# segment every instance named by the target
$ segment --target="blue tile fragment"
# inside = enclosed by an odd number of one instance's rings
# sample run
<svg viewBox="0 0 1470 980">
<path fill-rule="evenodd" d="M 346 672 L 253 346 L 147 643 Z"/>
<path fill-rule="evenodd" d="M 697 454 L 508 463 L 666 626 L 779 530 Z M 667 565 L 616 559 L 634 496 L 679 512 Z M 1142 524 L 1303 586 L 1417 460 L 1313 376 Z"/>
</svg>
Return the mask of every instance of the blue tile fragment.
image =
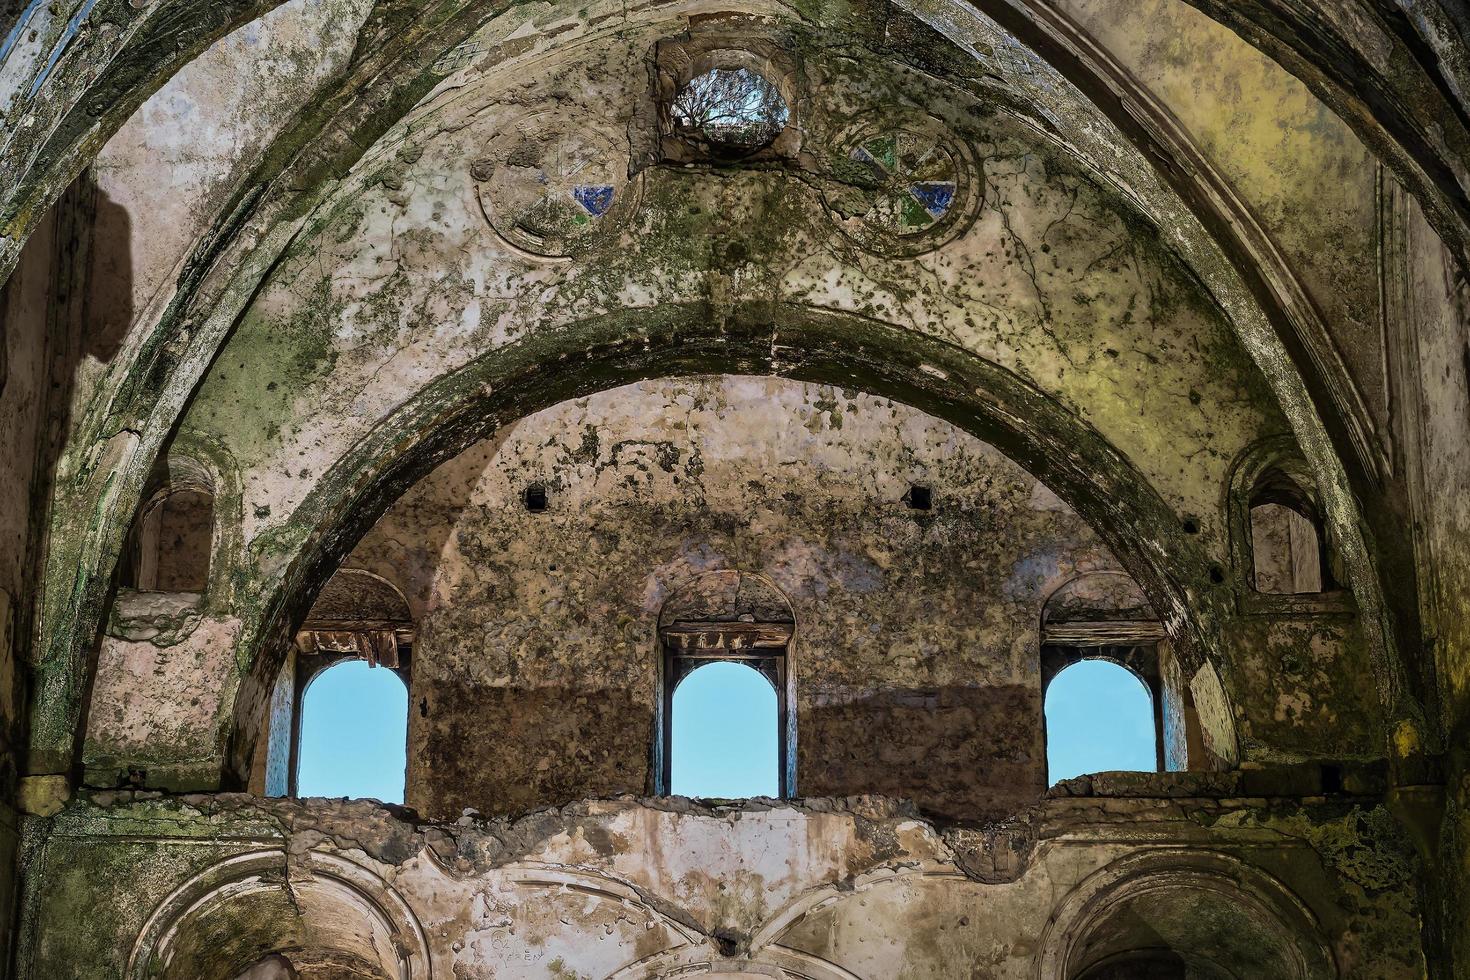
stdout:
<svg viewBox="0 0 1470 980">
<path fill-rule="evenodd" d="M 909 193 L 920 202 L 928 213 L 937 219 L 947 212 L 952 204 L 956 190 L 955 182 L 920 182 L 909 186 Z"/>
<path fill-rule="evenodd" d="M 607 185 L 578 185 L 573 190 L 573 195 L 577 202 L 593 217 L 602 217 L 612 206 L 615 194 L 615 187 Z"/>
</svg>

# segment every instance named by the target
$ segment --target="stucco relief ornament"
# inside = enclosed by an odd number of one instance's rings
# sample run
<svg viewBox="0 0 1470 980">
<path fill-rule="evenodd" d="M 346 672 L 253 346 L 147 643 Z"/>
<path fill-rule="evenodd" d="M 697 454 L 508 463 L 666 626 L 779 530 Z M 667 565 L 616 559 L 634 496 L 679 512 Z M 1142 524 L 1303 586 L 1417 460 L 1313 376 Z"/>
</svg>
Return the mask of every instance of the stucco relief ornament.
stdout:
<svg viewBox="0 0 1470 980">
<path fill-rule="evenodd" d="M 642 181 L 628 178 L 629 162 L 626 140 L 594 131 L 556 132 L 538 114 L 525 118 L 490 141 L 483 156 L 472 164 L 470 171 L 480 208 L 491 229 L 511 250 L 529 258 L 561 260 L 583 253 L 623 228 L 636 210 Z"/>
<path fill-rule="evenodd" d="M 867 250 L 888 256 L 909 257 L 936 249 L 963 232 L 973 220 L 981 195 L 983 183 L 969 148 L 946 132 L 936 121 L 931 126 L 860 126 L 838 141 L 838 151 L 831 160 L 827 207 L 843 233 Z"/>
</svg>

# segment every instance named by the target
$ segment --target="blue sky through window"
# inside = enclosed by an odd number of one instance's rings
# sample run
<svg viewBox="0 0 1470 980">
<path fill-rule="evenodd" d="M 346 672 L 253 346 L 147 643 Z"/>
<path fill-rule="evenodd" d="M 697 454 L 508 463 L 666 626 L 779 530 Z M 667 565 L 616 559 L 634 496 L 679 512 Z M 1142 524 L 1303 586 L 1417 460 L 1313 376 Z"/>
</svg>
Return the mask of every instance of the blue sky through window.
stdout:
<svg viewBox="0 0 1470 980">
<path fill-rule="evenodd" d="M 309 685 L 304 696 L 298 775 L 298 796 L 370 798 L 393 803 L 403 803 L 406 761 L 407 689 L 396 674 L 384 667 L 372 668 L 365 661 L 353 660 L 337 664 L 320 673 Z"/>
<path fill-rule="evenodd" d="M 1155 732 L 1151 694 L 1137 676 L 1117 664 L 1100 660 L 1086 660 L 1066 668 L 1049 683 L 1045 704 L 1047 732 L 1048 780 L 1052 783 L 1084 774 L 1111 771 L 1155 771 L 1157 767 Z"/>
<path fill-rule="evenodd" d="M 671 735 L 671 793 L 695 797 L 736 798 L 779 795 L 778 700 L 773 686 L 753 668 L 736 662 L 714 662 L 697 668 L 678 685 L 672 700 Z"/>
</svg>

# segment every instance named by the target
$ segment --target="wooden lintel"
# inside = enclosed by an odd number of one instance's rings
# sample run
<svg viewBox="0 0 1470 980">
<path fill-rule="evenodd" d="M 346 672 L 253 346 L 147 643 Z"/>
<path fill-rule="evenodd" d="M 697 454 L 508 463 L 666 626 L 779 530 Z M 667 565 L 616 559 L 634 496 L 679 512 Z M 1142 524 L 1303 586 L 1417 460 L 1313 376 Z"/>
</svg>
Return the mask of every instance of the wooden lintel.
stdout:
<svg viewBox="0 0 1470 980">
<path fill-rule="evenodd" d="M 788 646 L 794 632 L 793 624 L 728 622 L 681 622 L 665 628 L 661 631 L 665 644 L 676 649 L 720 649 L 775 648 Z"/>
<path fill-rule="evenodd" d="M 1166 639 L 1168 635 L 1162 624 L 1156 621 L 1109 621 L 1057 623 L 1044 625 L 1042 632 L 1042 644 L 1055 646 L 1124 646 L 1147 643 L 1154 643 Z"/>
</svg>

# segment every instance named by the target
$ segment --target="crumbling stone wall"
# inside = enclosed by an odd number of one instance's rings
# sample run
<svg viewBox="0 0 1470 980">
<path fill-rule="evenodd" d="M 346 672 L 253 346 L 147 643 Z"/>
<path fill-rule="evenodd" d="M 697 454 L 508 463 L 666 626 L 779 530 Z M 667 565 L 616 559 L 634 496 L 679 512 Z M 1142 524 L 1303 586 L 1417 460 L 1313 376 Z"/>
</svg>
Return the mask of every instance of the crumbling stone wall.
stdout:
<svg viewBox="0 0 1470 980">
<path fill-rule="evenodd" d="M 789 657 L 795 692 L 798 792 L 822 796 L 872 792 L 912 798 L 928 812 L 958 816 L 1012 809 L 1038 797 L 1045 784 L 1038 632 L 1044 598 L 1076 573 L 1117 566 L 1092 533 L 1051 491 L 992 448 L 952 426 L 890 401 L 832 388 L 759 378 L 709 378 L 635 384 L 540 412 L 441 467 L 394 506 L 345 562 L 398 579 L 419 609 L 414 647 L 408 803 L 427 813 L 453 817 L 463 806 L 499 813 L 591 796 L 648 791 L 659 688 L 658 616 L 665 599 L 703 571 L 731 568 L 765 576 L 786 594 L 798 621 Z M 522 490 L 534 484 L 547 487 L 549 510 L 531 514 L 522 503 Z M 933 490 L 934 510 L 916 512 L 903 501 L 914 483 Z"/>
<path fill-rule="evenodd" d="M 196 339 L 209 334 L 198 318 L 167 306 L 199 273 L 183 256 L 201 236 L 228 238 L 219 209 L 242 204 L 250 162 L 347 58 L 366 4 L 290 4 L 279 18 L 233 38 L 219 59 L 169 90 L 104 156 L 91 289 L 96 325 L 74 418 L 82 439 L 58 497 L 52 595 L 61 606 L 86 605 L 75 576 L 109 546 L 72 549 L 134 447 L 177 431 L 213 448 L 245 490 L 227 494 L 220 509 L 222 586 L 192 604 L 119 595 L 106 625 L 94 682 L 75 679 L 75 698 L 89 704 L 83 782 L 214 789 L 222 779 L 243 781 L 231 745 L 288 716 L 280 685 L 252 692 L 255 665 L 277 666 L 293 604 L 304 604 L 367 523 L 433 465 L 474 440 L 491 437 L 412 492 L 379 530 L 417 506 L 400 541 L 371 534 L 353 559 L 386 564 L 417 549 L 425 669 L 456 703 L 421 712 L 423 759 L 464 778 L 460 799 L 430 783 L 420 790 L 425 809 L 448 811 L 475 797 L 511 808 L 593 792 L 639 791 L 649 724 L 647 614 L 665 579 L 726 559 L 781 568 L 795 604 L 817 631 L 798 642 L 846 655 L 816 663 L 798 768 L 827 780 L 802 789 L 835 793 L 877 788 L 970 818 L 992 809 L 1015 811 L 1036 794 L 1035 697 L 1025 682 L 1035 591 L 1008 592 L 997 565 L 1006 545 L 1072 562 L 1037 529 L 1081 543 L 1088 561 L 1143 500 L 1160 516 L 1131 543 L 1179 563 L 1158 576 L 1177 589 L 1160 605 L 1174 631 L 1209 633 L 1246 766 L 1375 756 L 1382 750 L 1383 623 L 1345 596 L 1320 606 L 1262 610 L 1244 589 L 1223 492 L 1233 463 L 1253 444 L 1305 421 L 1300 402 L 1282 410 L 1220 309 L 1238 313 L 1174 221 L 1158 234 L 1140 203 L 1149 196 L 1067 141 L 1080 138 L 1052 103 L 1028 105 L 986 73 L 1025 53 L 976 45 L 974 63 L 890 12 L 780 8 L 775 29 L 819 94 L 801 106 L 803 155 L 745 168 L 659 167 L 650 153 L 644 69 L 652 41 L 697 29 L 696 6 L 574 12 L 537 4 L 496 22 L 430 72 L 404 71 L 426 92 L 430 73 L 447 79 L 399 128 L 388 118 L 418 97 L 363 99 L 367 134 L 351 151 L 322 152 L 273 240 L 295 240 L 219 358 Z M 1004 486 L 967 484 L 976 511 L 996 518 L 993 536 L 940 510 L 929 523 L 867 512 L 815 476 L 797 501 L 693 469 L 719 452 L 689 434 L 637 430 L 636 419 L 593 424 L 596 444 L 517 445 L 516 418 L 559 401 L 553 414 L 591 411 L 578 398 L 637 378 L 718 371 L 790 374 L 834 383 L 792 413 L 833 431 L 834 403 L 849 429 L 839 470 L 893 449 L 887 433 L 866 431 L 894 377 L 872 369 L 902 347 L 964 356 L 1021 381 L 1037 401 L 1078 421 L 1138 473 L 1126 493 L 1107 495 L 1121 466 L 1102 466 L 1095 489 L 1073 475 L 1055 486 L 1095 528 L 1019 497 L 1027 477 L 998 455 L 985 460 L 1012 476 Z M 1370 158 L 1321 108 L 1264 61 L 1200 84 L 1197 62 L 1227 48 L 1217 27 L 1186 33 L 1190 47 L 1160 50 L 1111 8 L 1070 4 L 1177 112 L 1241 189 L 1328 318 L 1371 416 L 1392 420 L 1394 359 L 1380 357 L 1373 306 L 1387 285 L 1366 259 L 1384 197 Z M 1306 901 L 1326 923 L 1346 975 L 1413 975 L 1413 903 L 1402 861 L 1359 836 L 1382 836 L 1382 811 L 1366 792 L 1333 813 L 1297 814 L 1325 784 L 1276 788 L 1293 800 L 1183 807 L 1167 839 L 1191 842 L 1195 823 L 1249 828 L 1253 846 L 1308 840 L 1335 870 Z M 969 145 L 985 187 L 971 225 L 917 256 L 877 254 L 845 231 L 844 188 L 821 158 L 859 126 L 937 125 Z M 496 136 L 526 126 L 549 142 L 569 131 L 596 134 L 638 186 L 626 221 L 570 257 L 525 254 L 485 195 L 485 162 Z M 840 960 L 873 975 L 899 975 L 912 949 L 932 945 L 945 959 L 917 957 L 915 976 L 971 963 L 983 942 L 1001 976 L 1025 957 L 949 910 L 891 902 L 878 922 L 849 908 L 812 922 L 800 955 Z M 1464 319 L 1447 266 L 1433 248 L 1415 254 L 1426 304 L 1445 315 L 1430 334 L 1428 463 L 1407 468 L 1427 486 L 1458 487 L 1458 326 Z M 523 705 L 487 712 L 486 697 L 569 655 L 536 634 L 551 625 L 588 653 L 603 616 L 616 622 L 622 672 L 525 724 Z M 130 824 L 137 850 L 100 868 L 37 871 L 32 908 L 107 907 L 84 877 L 138 877 L 137 867 L 171 848 L 156 822 L 198 828 L 165 805 Z M 1459 728 L 1454 509 L 1435 512 L 1425 537 L 1444 566 L 1436 646 L 1452 746 Z M 942 382 L 999 403 L 986 436 L 1057 436 L 1054 416 L 1024 411 L 931 356 L 909 365 L 903 393 L 932 396 Z M 559 479 L 554 492 L 588 492 L 577 519 L 536 525 L 513 502 L 511 460 L 537 460 Z M 504 759 L 502 778 L 466 773 L 467 759 L 443 750 L 446 714 L 467 743 L 486 728 L 536 734 Z M 128 929 L 96 928 L 82 950 L 45 931 L 40 972 L 110 970 Z M 307 890 L 221 917 L 217 934 L 231 934 L 232 970 L 272 918 L 314 907 Z M 1137 801 L 1077 804 L 1097 816 L 1079 844 L 1122 858 L 1116 838 L 1147 822 Z M 1406 536 L 1372 480 L 1369 519 L 1398 601 L 1412 592 L 1413 576 L 1396 574 Z M 189 194 L 158 180 L 150 164 L 207 128 L 171 110 L 195 97 L 225 135 L 169 159 L 188 175 Z M 631 710 L 584 734 L 581 711 L 597 712 L 608 690 L 632 690 Z M 627 540 L 663 542 L 650 589 L 634 596 L 647 555 L 623 553 Z M 432 499 L 445 472 L 474 484 L 472 506 Z M 1402 718 L 1390 746 L 1408 759 L 1423 756 L 1422 733 Z M 941 592 L 927 560 L 965 571 L 982 556 L 993 560 Z M 93 395 L 113 382 L 146 411 L 113 416 L 107 397 Z M 622 527 L 609 561 L 588 569 L 586 544 Z M 200 397 L 170 363 L 213 365 Z M 873 570 L 877 538 L 913 562 Z M 72 746 L 47 745 L 47 773 L 72 767 Z M 268 808 L 258 826 L 291 821 L 313 806 Z M 1380 430 L 1377 481 L 1400 478 Z M 436 554 L 414 538 L 429 524 L 455 548 Z M 1179 4 L 1148 5 L 1156 26 L 1182 22 Z M 371 975 L 377 968 L 355 950 L 331 966 Z M 990 699 L 1010 676 L 1022 677 L 1005 714 Z M 193 402 L 182 427 L 165 408 L 154 417 L 152 401 Z M 879 765 L 869 763 L 871 744 L 828 758 L 821 746 L 880 742 Z M 77 825 L 76 839 L 106 837 L 109 817 Z M 990 685 L 982 713 L 966 700 L 979 673 Z M 482 392 L 511 392 L 481 419 L 473 414 Z M 733 936 L 760 917 L 754 911 L 719 920 Z M 285 40 L 278 57 L 251 58 L 260 39 Z M 145 364 L 138 377 L 124 365 L 139 347 L 164 367 Z M 468 971 L 502 969 L 483 958 L 484 946 L 463 957 Z M 630 430 L 650 444 L 603 457 Z M 353 812 L 353 834 L 384 819 L 376 811 Z M 1079 439 L 1052 451 L 1067 463 L 1086 453 Z M 752 512 L 781 517 L 786 527 L 747 526 Z M 280 773 L 280 755 L 253 754 L 263 770 Z M 1258 969 L 1272 972 L 1276 947 L 1263 943 Z M 288 140 L 263 156 L 283 160 L 301 145 Z M 476 631 L 472 616 L 494 616 L 493 637 Z M 196 936 L 177 963 L 209 954 Z M 570 758 L 555 756 L 553 737 L 579 745 Z M 319 211 L 310 194 L 343 180 Z M 1326 443 L 1303 441 L 1323 472 Z M 782 551 L 775 542 L 796 527 L 803 542 Z M 234 64 L 251 64 L 271 79 L 234 75 Z M 18 501 L 25 467 L 7 474 Z M 956 760 L 953 766 L 915 766 L 915 758 Z M 841 314 L 825 335 L 812 320 Z"/>
<path fill-rule="evenodd" d="M 670 358 L 671 367 L 800 369 L 803 319 L 841 314 L 842 348 L 860 350 L 896 329 L 989 359 L 1116 446 L 1174 515 L 1128 536 L 1137 551 L 1185 563 L 1170 576 L 1198 609 L 1159 608 L 1170 619 L 1204 617 L 1219 634 L 1220 674 L 1252 756 L 1264 759 L 1376 755 L 1373 673 L 1350 607 L 1329 620 L 1307 614 L 1263 643 L 1256 626 L 1231 614 L 1245 574 L 1231 548 L 1222 497 L 1233 464 L 1254 441 L 1283 432 L 1286 422 L 1230 328 L 1123 200 L 1016 120 L 969 94 L 857 50 L 863 70 L 825 54 L 798 25 L 781 28 L 817 86 L 803 109 L 807 157 L 765 169 L 639 168 L 622 192 L 638 206 L 562 260 L 527 255 L 502 234 L 477 174 L 497 136 L 532 121 L 551 141 L 590 129 L 614 155 L 642 139 L 647 92 L 637 78 L 652 43 L 672 28 L 657 21 L 604 38 L 538 73 L 467 72 L 418 111 L 412 125 L 378 148 L 306 228 L 217 361 L 191 409 L 185 430 L 220 448 L 243 488 L 241 500 L 221 506 L 219 519 L 243 538 L 237 602 L 211 612 L 220 625 L 158 653 L 120 685 L 115 669 L 139 657 L 114 644 L 135 632 L 125 621 L 111 628 L 99 661 L 111 678 L 97 683 L 86 755 L 100 781 L 143 768 L 154 785 L 192 789 L 229 744 L 246 751 L 266 718 L 282 643 L 265 623 L 284 602 L 282 575 L 313 541 L 349 542 L 355 531 L 330 526 L 333 507 L 348 507 L 372 439 L 410 448 L 405 474 L 519 416 L 515 410 L 433 428 L 449 406 L 497 387 L 495 371 L 522 358 L 552 366 L 517 405 L 527 409 L 640 375 L 667 371 L 608 362 L 564 392 L 555 388 L 556 363 L 669 323 L 672 337 L 760 322 L 766 361 Z M 977 210 L 961 234 L 910 260 L 871 254 L 835 225 L 830 202 L 839 190 L 820 162 L 851 126 L 936 126 L 972 148 Z M 185 700 L 164 694 L 168 748 L 145 747 L 148 721 L 118 702 L 151 703 L 136 680 L 151 671 L 160 687 L 177 662 L 197 678 Z M 1119 507 L 1140 502 L 1099 493 L 1096 479 L 1055 488 L 1107 529 Z M 237 636 L 237 662 L 273 666 L 257 690 L 223 665 L 220 637 Z M 1024 438 L 1054 437 L 1034 414 L 1015 421 Z M 374 491 L 384 506 L 412 480 Z M 956 717 L 979 726 L 985 718 L 956 703 Z M 257 751 L 232 764 L 243 783 Z M 919 378 L 943 379 L 946 369 L 921 364 Z M 842 694 L 826 707 L 834 715 L 855 705 Z M 1351 712 L 1324 706 L 1340 697 L 1355 699 Z M 941 119 L 911 109 L 934 105 Z"/>
<path fill-rule="evenodd" d="M 815 978 L 864 977 L 909 980 L 1069 978 L 1135 922 L 1197 955 L 1196 964 L 1227 963 L 1241 975 L 1303 980 L 1341 976 L 1377 980 L 1420 977 L 1423 967 L 1416 941 L 1412 851 L 1379 805 L 1350 795 L 1310 803 L 1241 797 L 1238 777 L 1216 777 L 1212 787 L 1194 778 L 1127 786 L 1121 799 L 1102 784 L 1049 800 L 1013 823 L 981 829 L 934 825 L 891 801 L 860 799 L 708 809 L 677 800 L 587 802 L 509 820 L 413 823 L 368 802 L 268 801 L 231 795 L 166 799 L 110 793 L 74 804 L 32 840 L 29 898 L 34 928 L 21 955 L 25 975 L 232 979 L 276 951 L 304 965 L 333 961 L 350 976 L 456 977 L 655 978 L 690 971 Z M 1173 843 L 1139 850 L 1127 831 Z M 90 908 L 84 928 L 74 920 L 81 907 Z"/>
</svg>

